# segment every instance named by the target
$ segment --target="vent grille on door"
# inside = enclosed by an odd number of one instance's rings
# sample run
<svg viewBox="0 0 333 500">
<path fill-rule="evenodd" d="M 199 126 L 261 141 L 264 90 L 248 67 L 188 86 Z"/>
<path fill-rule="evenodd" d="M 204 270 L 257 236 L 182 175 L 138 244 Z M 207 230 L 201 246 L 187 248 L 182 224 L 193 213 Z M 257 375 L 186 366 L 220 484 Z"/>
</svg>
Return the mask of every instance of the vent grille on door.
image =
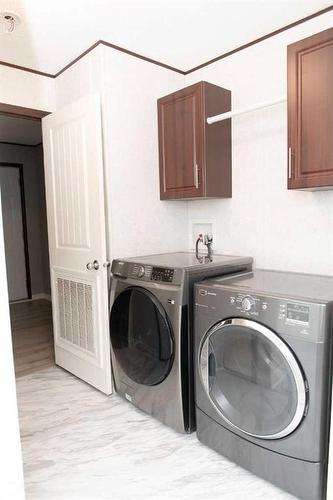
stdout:
<svg viewBox="0 0 333 500">
<path fill-rule="evenodd" d="M 91 352 L 95 352 L 93 329 L 92 287 L 93 286 L 78 282 L 62 278 L 57 278 L 57 289 L 59 309 L 59 317 L 60 337 L 67 340 L 73 344 Z"/>
</svg>

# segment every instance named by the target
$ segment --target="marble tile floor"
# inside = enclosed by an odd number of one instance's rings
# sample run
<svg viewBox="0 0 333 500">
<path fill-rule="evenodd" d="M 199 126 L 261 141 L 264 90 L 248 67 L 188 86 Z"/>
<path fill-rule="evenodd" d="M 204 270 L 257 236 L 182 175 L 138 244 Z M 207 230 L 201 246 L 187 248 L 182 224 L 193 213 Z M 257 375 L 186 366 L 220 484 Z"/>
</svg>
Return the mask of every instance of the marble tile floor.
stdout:
<svg viewBox="0 0 333 500">
<path fill-rule="evenodd" d="M 197 441 L 196 435 L 180 435 L 146 415 L 115 394 L 107 397 L 60 368 L 55 366 L 17 378 L 17 387 L 27 500 L 162 500 L 166 499 L 193 500 L 290 500 L 294 498 L 230 462 Z"/>
</svg>

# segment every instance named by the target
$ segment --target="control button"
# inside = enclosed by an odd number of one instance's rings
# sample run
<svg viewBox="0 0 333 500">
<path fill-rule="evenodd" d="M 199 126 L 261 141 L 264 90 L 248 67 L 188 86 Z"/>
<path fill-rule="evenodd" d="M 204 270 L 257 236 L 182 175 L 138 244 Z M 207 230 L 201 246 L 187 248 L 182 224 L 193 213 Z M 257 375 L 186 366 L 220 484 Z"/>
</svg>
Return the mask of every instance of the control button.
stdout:
<svg viewBox="0 0 333 500">
<path fill-rule="evenodd" d="M 262 309 L 265 310 L 267 309 L 267 304 L 264 303 L 262 306 Z"/>
<path fill-rule="evenodd" d="M 251 298 L 253 297 L 245 297 L 242 301 L 242 309 L 246 311 L 250 311 L 255 303 L 255 301 Z"/>
<path fill-rule="evenodd" d="M 137 272 L 137 276 L 140 278 L 144 276 L 145 272 L 145 270 L 144 266 L 138 266 Z"/>
</svg>

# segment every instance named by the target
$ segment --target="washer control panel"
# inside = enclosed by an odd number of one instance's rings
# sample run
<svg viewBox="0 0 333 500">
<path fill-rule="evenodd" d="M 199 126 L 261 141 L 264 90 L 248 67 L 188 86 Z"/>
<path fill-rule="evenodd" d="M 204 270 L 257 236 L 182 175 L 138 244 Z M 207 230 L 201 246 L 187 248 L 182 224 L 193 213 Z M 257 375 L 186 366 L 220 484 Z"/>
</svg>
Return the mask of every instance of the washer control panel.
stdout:
<svg viewBox="0 0 333 500">
<path fill-rule="evenodd" d="M 113 278 L 126 279 L 131 279 L 136 280 L 140 283 L 141 282 L 159 283 L 167 285 L 181 285 L 184 281 L 184 273 L 183 269 L 158 266 L 146 263 L 126 261 L 115 259 L 112 264 L 111 271 Z"/>
<path fill-rule="evenodd" d="M 159 281 L 171 283 L 173 280 L 174 273 L 174 269 L 169 268 L 153 267 L 152 269 L 151 278 L 149 278 L 153 281 Z"/>
<path fill-rule="evenodd" d="M 142 278 L 145 274 L 146 271 L 144 266 L 143 265 L 135 264 L 134 265 L 132 269 L 132 275 L 133 277 Z"/>
</svg>

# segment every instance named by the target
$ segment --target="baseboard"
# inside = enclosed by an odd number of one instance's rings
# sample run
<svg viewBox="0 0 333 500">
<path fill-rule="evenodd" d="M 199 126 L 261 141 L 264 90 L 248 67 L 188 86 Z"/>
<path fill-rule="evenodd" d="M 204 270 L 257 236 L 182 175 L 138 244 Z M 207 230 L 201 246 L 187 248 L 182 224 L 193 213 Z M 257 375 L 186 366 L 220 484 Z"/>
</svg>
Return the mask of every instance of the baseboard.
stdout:
<svg viewBox="0 0 333 500">
<path fill-rule="evenodd" d="M 46 300 L 51 302 L 51 295 L 49 294 L 44 293 L 41 293 L 37 294 L 33 294 L 31 300 Z"/>
<path fill-rule="evenodd" d="M 40 294 L 33 294 L 31 299 L 24 299 L 20 300 L 10 301 L 10 304 L 14 304 L 28 302 L 38 300 L 46 300 L 50 302 L 51 302 L 51 295 L 43 293 L 38 293 Z"/>
</svg>

